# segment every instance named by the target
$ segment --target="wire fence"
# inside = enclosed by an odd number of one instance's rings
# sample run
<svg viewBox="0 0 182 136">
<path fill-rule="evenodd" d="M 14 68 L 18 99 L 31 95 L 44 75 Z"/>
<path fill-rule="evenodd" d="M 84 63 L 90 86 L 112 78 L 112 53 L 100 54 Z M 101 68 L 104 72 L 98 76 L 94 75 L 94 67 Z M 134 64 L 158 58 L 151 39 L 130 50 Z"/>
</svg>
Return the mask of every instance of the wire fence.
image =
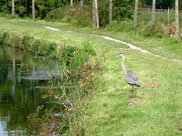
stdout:
<svg viewBox="0 0 182 136">
<path fill-rule="evenodd" d="M 162 9 L 156 9 L 155 14 L 155 19 L 156 23 L 164 24 L 168 25 L 169 22 L 170 24 L 175 22 L 175 9 L 171 8 L 173 9 L 164 9 L 160 8 Z M 140 6 L 139 10 L 140 8 L 139 12 L 140 16 L 143 20 L 144 21 L 151 21 L 152 19 L 152 8 L 141 8 Z M 179 10 L 179 19 L 181 25 L 182 19 L 182 10 Z"/>
<path fill-rule="evenodd" d="M 168 35 L 171 36 L 175 34 L 175 29 L 176 31 L 175 24 L 175 10 L 174 8 L 170 9 L 171 8 L 165 9 L 159 8 L 161 9 L 156 9 L 155 12 L 155 22 L 156 24 L 160 24 L 161 27 L 164 26 L 168 27 Z M 147 23 L 150 23 L 152 20 L 152 8 L 145 8 L 139 7 L 138 12 L 138 19 L 139 21 L 143 21 Z M 179 10 L 179 24 L 181 36 L 182 36 L 182 10 Z"/>
</svg>

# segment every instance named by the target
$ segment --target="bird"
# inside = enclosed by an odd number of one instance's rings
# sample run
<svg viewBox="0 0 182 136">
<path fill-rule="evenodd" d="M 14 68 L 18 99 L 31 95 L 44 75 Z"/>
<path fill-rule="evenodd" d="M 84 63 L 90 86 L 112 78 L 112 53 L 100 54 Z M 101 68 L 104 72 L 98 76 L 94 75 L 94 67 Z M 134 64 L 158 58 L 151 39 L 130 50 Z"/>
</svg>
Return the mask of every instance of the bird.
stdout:
<svg viewBox="0 0 182 136">
<path fill-rule="evenodd" d="M 132 86 L 132 95 L 133 93 L 133 86 L 141 87 L 141 84 L 138 79 L 136 75 L 131 71 L 126 69 L 124 64 L 125 60 L 125 58 L 124 54 L 120 53 L 116 56 L 121 56 L 122 58 L 121 66 L 125 76 L 125 79 L 128 84 L 128 85 Z"/>
</svg>

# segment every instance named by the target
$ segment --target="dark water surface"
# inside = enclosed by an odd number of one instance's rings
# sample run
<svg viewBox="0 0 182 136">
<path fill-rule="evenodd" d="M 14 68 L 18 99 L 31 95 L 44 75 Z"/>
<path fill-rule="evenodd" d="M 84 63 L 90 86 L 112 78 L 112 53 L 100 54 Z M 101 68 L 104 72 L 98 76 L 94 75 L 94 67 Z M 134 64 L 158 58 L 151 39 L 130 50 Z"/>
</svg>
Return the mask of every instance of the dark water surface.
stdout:
<svg viewBox="0 0 182 136">
<path fill-rule="evenodd" d="M 60 73 L 59 68 L 53 61 L 48 61 L 40 57 L 35 57 L 28 53 L 12 48 L 8 48 L 0 45 L 0 136 L 15 135 L 26 135 L 27 120 L 27 116 L 31 113 L 35 112 L 38 105 L 43 105 L 47 108 L 50 106 L 45 104 L 50 100 L 46 99 L 42 99 L 41 96 L 47 93 L 46 89 L 45 89 L 48 84 L 52 78 L 56 78 L 60 77 Z"/>
</svg>

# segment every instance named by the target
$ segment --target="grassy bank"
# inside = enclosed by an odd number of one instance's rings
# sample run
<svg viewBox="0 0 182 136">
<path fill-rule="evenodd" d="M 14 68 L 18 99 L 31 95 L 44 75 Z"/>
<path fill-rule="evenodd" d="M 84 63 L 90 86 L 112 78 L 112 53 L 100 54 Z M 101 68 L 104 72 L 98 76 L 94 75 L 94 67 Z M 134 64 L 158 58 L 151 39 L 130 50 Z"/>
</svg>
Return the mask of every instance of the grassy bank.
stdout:
<svg viewBox="0 0 182 136">
<path fill-rule="evenodd" d="M 58 106 L 55 103 L 54 107 L 50 111 L 44 110 L 43 106 L 38 106 L 36 112 L 28 116 L 29 124 L 28 134 L 35 135 L 52 135 L 56 131 L 55 133 L 62 134 L 66 132 L 69 128 L 71 129 L 73 125 L 77 123 L 75 119 L 79 116 L 79 110 L 82 108 L 83 100 L 87 100 L 85 98 L 91 95 L 94 87 L 93 86 L 95 78 L 94 77 L 95 73 L 99 70 L 97 66 L 98 66 L 95 60 L 93 61 L 92 57 L 96 55 L 94 47 L 88 42 L 81 43 L 80 47 L 70 46 L 64 43 L 57 43 L 36 37 L 22 33 L 12 32 L 2 29 L 0 32 L 0 46 L 7 46 L 24 50 L 30 52 L 34 55 L 43 57 L 44 61 L 47 59 L 52 59 L 56 60 L 60 67 L 62 74 L 61 78 L 59 80 L 55 79 L 51 80 L 48 84 L 51 89 L 51 82 L 53 86 L 58 83 L 57 87 L 61 84 L 74 84 L 77 86 L 76 89 L 57 89 L 55 90 L 47 89 L 47 94 L 41 97 L 45 98 L 49 97 L 66 104 Z M 50 112 L 56 112 L 60 113 L 65 115 L 59 119 L 50 116 Z M 52 126 L 49 125 L 55 122 L 62 122 L 60 125 L 56 124 Z M 72 130 L 71 133 L 75 133 Z M 92 61 L 89 63 L 87 62 Z"/>
<path fill-rule="evenodd" d="M 15 19 L 9 20 L 5 18 L 0 18 L 1 27 L 0 28 L 1 31 L 10 31 L 19 34 L 27 34 L 50 42 L 54 42 L 59 45 L 61 42 L 65 45 L 69 45 L 73 47 L 80 48 L 83 42 L 88 41 L 95 47 L 97 56 L 93 58 L 98 60 L 103 72 L 95 76 L 97 78 L 95 86 L 96 91 L 91 99 L 89 99 L 89 104 L 82 111 L 81 121 L 82 134 L 86 135 L 111 136 L 124 135 L 132 136 L 134 135 L 139 136 L 148 135 L 153 136 L 160 135 L 164 136 L 169 135 L 182 135 L 182 121 L 182 101 L 180 101 L 182 98 L 182 74 L 180 71 L 182 67 L 182 63 L 145 54 L 135 50 L 131 50 L 125 45 L 106 40 L 100 37 L 93 35 L 89 35 L 92 33 L 97 34 L 110 35 L 113 37 L 133 43 L 145 49 L 147 49 L 153 53 L 168 57 L 181 59 L 182 57 L 180 53 L 181 47 L 181 40 L 170 39 L 164 36 L 155 37 L 156 35 L 149 37 L 144 36 L 138 31 L 136 32 L 127 30 L 123 31 L 114 27 L 109 29 L 100 31 L 89 28 L 81 28 L 72 26 L 69 24 L 53 22 L 55 23 L 40 21 L 30 21 Z M 124 53 L 126 57 L 125 67 L 135 72 L 141 82 L 142 86 L 141 88 L 135 88 L 136 98 L 129 98 L 128 88 L 120 65 L 121 61 L 121 58 L 116 58 L 115 55 L 120 52 Z M 60 31 L 54 31 L 46 29 L 44 25 L 55 27 L 60 29 Z"/>
</svg>

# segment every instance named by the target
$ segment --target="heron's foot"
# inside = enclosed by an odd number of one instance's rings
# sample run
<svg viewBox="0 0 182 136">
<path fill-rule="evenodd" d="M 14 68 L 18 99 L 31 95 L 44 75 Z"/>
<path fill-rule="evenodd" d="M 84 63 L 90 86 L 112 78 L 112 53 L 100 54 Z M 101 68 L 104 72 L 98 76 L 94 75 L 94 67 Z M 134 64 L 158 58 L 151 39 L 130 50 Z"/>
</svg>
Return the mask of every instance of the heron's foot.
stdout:
<svg viewBox="0 0 182 136">
<path fill-rule="evenodd" d="M 132 95 L 128 97 L 132 99 L 137 97 L 135 96 L 137 95 Z"/>
<path fill-rule="evenodd" d="M 135 93 L 133 91 L 132 89 L 130 94 L 130 90 L 129 93 L 129 98 L 136 98 L 137 97 Z"/>
</svg>

